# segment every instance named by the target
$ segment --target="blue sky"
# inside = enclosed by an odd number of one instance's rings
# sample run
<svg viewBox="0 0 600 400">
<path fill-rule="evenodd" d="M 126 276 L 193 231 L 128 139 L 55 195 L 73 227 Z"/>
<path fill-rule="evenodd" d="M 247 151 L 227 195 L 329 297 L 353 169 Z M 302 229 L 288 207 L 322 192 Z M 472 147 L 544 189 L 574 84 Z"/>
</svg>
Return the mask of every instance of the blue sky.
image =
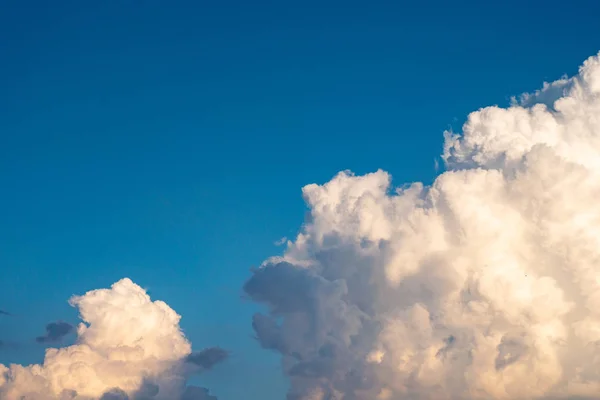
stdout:
<svg viewBox="0 0 600 400">
<path fill-rule="evenodd" d="M 153 298 L 164 300 L 183 317 L 182 326 L 195 347 L 219 345 L 232 350 L 232 358 L 201 379 L 221 399 L 282 399 L 287 388 L 275 355 L 260 349 L 252 338 L 251 315 L 257 308 L 241 299 L 241 287 L 252 267 L 281 250 L 272 243 L 284 236 L 294 236 L 306 213 L 300 190 L 305 183 L 324 182 L 344 168 L 363 174 L 381 168 L 393 174 L 395 183 L 433 180 L 435 159 L 441 151 L 442 132 L 451 126 L 458 129 L 469 112 L 490 104 L 507 104 L 510 96 L 539 88 L 541 82 L 576 72 L 577 65 L 600 49 L 596 2 L 515 1 L 495 2 L 468 1 L 390 2 L 241 2 L 77 1 L 43 2 L 6 0 L 0 13 L 0 195 L 0 307 L 16 315 L 0 319 L 0 339 L 19 343 L 18 347 L 0 350 L 0 363 L 40 362 L 44 348 L 33 340 L 51 320 L 77 321 L 76 312 L 65 302 L 71 295 L 106 286 L 125 276 L 148 288 Z"/>
</svg>

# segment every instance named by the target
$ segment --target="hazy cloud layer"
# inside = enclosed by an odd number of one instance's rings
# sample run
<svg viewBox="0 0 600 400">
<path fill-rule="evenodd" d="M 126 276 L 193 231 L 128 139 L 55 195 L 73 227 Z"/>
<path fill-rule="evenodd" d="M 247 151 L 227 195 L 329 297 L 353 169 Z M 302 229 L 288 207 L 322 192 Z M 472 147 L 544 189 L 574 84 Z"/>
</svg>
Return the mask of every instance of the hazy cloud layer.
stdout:
<svg viewBox="0 0 600 400">
<path fill-rule="evenodd" d="M 267 260 L 244 286 L 249 297 L 268 306 L 268 315 L 256 314 L 252 323 L 261 346 L 281 353 L 283 368 L 291 381 L 290 399 L 322 400 L 329 399 L 475 399 L 598 398 L 600 391 L 600 170 L 600 59 L 594 56 L 586 61 L 576 77 L 547 84 L 537 93 L 525 95 L 508 108 L 488 107 L 470 114 L 461 134 L 447 133 L 443 150 L 447 168 L 429 188 L 417 183 L 393 190 L 389 175 L 382 171 L 358 177 L 344 171 L 324 185 L 310 184 L 302 190 L 311 213 L 297 238 L 289 243 L 283 256 Z"/>
<path fill-rule="evenodd" d="M 186 387 L 186 380 L 192 374 L 211 367 L 226 357 L 204 354 L 205 363 L 200 366 L 191 365 L 185 360 L 192 355 L 191 346 L 184 336 L 179 326 L 180 316 L 162 301 L 152 301 L 145 291 L 128 279 L 122 279 L 110 288 L 91 291 L 82 296 L 74 296 L 69 303 L 78 308 L 83 321 L 76 330 L 77 338 L 76 344 L 64 348 L 47 350 L 43 364 L 28 366 L 15 365 L 5 366 L 0 363 L 0 400 L 56 400 L 131 399 L 142 400 L 213 399 L 204 388 Z M 47 325 L 47 335 L 39 339 L 44 342 L 58 340 L 70 332 L 70 325 L 60 322 Z"/>
</svg>

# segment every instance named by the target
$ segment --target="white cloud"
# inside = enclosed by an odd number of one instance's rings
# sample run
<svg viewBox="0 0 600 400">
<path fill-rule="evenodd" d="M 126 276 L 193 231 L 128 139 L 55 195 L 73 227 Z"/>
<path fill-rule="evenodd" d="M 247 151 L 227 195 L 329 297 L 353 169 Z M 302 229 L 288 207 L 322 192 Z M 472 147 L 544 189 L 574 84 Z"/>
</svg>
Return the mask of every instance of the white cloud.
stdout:
<svg viewBox="0 0 600 400">
<path fill-rule="evenodd" d="M 182 398 L 191 399 L 210 399 L 208 392 L 199 388 L 186 389 L 186 379 L 191 373 L 196 372 L 204 354 L 215 353 L 210 351 L 196 354 L 191 353 L 191 346 L 179 327 L 180 316 L 162 301 L 152 301 L 143 289 L 128 279 L 122 279 L 110 288 L 91 291 L 82 296 L 74 296 L 69 303 L 78 308 L 83 321 L 77 329 L 77 343 L 69 347 L 47 350 L 43 364 L 29 366 L 11 365 L 7 367 L 0 363 L 0 398 L 4 400 L 105 399 L 145 399 L 170 400 Z M 220 359 L 212 358 L 217 362 L 224 358 L 224 353 L 220 353 Z M 187 362 L 190 357 L 194 359 L 193 363 Z M 215 362 L 206 364 L 212 366 Z"/>
<path fill-rule="evenodd" d="M 250 297 L 269 306 L 269 315 L 255 315 L 254 326 L 261 345 L 282 354 L 283 368 L 291 380 L 290 399 L 502 399 L 599 397 L 600 378 L 600 57 L 589 58 L 575 77 L 547 84 L 539 92 L 524 96 L 508 108 L 488 107 L 470 114 L 461 135 L 446 134 L 444 153 L 446 169 L 429 188 L 417 183 L 392 192 L 388 173 L 381 171 L 359 177 L 343 171 L 325 185 L 307 185 L 302 192 L 312 212 L 301 233 L 288 246 L 283 256 L 267 260 L 244 286 Z"/>
</svg>

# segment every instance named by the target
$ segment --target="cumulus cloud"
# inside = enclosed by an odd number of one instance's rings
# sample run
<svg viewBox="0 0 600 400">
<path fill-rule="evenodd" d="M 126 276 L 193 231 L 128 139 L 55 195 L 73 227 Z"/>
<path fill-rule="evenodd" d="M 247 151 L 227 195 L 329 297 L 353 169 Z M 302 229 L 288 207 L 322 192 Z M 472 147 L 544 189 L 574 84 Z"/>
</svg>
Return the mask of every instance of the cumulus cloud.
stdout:
<svg viewBox="0 0 600 400">
<path fill-rule="evenodd" d="M 186 381 L 190 374 L 198 372 L 198 368 L 190 368 L 186 359 L 192 355 L 191 346 L 179 327 L 180 316 L 163 301 L 152 301 L 143 289 L 128 279 L 123 279 L 108 289 L 93 290 L 84 295 L 71 298 L 70 304 L 78 308 L 83 322 L 76 329 L 77 339 L 74 345 L 63 348 L 52 348 L 47 350 L 43 364 L 27 366 L 15 365 L 7 366 L 0 364 L 0 399 L 5 400 L 114 400 L 119 399 L 168 400 L 183 399 L 190 400 L 213 399 L 204 388 L 186 387 Z M 46 335 L 40 341 L 56 340 L 68 333 L 70 325 L 63 323 L 48 324 Z M 212 361 L 202 365 L 206 370 L 226 357 L 212 357 L 204 356 Z"/>
<path fill-rule="evenodd" d="M 245 284 L 247 295 L 268 307 L 268 313 L 254 315 L 253 325 L 260 345 L 282 354 L 282 367 L 292 383 L 288 399 L 318 400 L 335 399 L 532 399 L 597 398 L 600 391 L 600 175 L 600 58 L 594 55 L 585 62 L 575 77 L 550 83 L 534 94 L 523 96 L 507 108 L 487 107 L 470 114 L 460 134 L 446 133 L 443 156 L 447 169 L 429 186 L 416 183 L 393 189 L 390 176 L 384 170 L 358 177 L 344 171 L 324 185 L 311 184 L 302 189 L 311 213 L 295 240 L 289 242 L 283 256 L 267 259 Z"/>
<path fill-rule="evenodd" d="M 37 337 L 36 340 L 39 343 L 48 343 L 59 342 L 65 337 L 71 333 L 74 332 L 75 328 L 74 326 L 66 322 L 62 321 L 58 321 L 56 322 L 52 322 L 46 325 L 46 334 L 42 336 Z"/>
</svg>

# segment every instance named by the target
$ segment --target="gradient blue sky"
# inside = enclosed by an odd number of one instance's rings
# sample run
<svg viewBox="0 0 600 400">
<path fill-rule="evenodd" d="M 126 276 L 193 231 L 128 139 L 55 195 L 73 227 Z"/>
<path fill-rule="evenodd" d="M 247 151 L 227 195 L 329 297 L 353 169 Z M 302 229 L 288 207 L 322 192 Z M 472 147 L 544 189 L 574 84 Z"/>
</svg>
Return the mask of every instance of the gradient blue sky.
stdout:
<svg viewBox="0 0 600 400">
<path fill-rule="evenodd" d="M 434 179 L 434 158 L 441 152 L 442 132 L 452 125 L 457 130 L 469 112 L 489 104 L 507 104 L 510 96 L 538 88 L 543 81 L 574 73 L 582 61 L 600 49 L 599 2 L 517 1 L 338 2 L 286 1 L 43 1 L 3 0 L 0 6 L 0 307 L 17 315 L 0 319 L 0 338 L 19 345 L 0 350 L 0 363 L 41 361 L 44 349 L 33 341 L 47 322 L 59 319 L 77 323 L 76 312 L 65 302 L 71 295 L 106 286 L 125 276 L 148 288 L 153 298 L 164 300 L 183 316 L 182 325 L 196 349 L 216 344 L 232 350 L 232 358 L 200 379 L 220 400 L 249 399 L 273 400 L 283 398 L 286 387 L 276 356 L 259 348 L 252 338 L 251 315 L 257 308 L 241 299 L 240 289 L 252 266 L 281 251 L 272 242 L 296 233 L 306 211 L 299 191 L 305 183 L 324 182 L 344 168 L 363 173 L 382 168 L 392 173 L 395 183 Z"/>
</svg>

